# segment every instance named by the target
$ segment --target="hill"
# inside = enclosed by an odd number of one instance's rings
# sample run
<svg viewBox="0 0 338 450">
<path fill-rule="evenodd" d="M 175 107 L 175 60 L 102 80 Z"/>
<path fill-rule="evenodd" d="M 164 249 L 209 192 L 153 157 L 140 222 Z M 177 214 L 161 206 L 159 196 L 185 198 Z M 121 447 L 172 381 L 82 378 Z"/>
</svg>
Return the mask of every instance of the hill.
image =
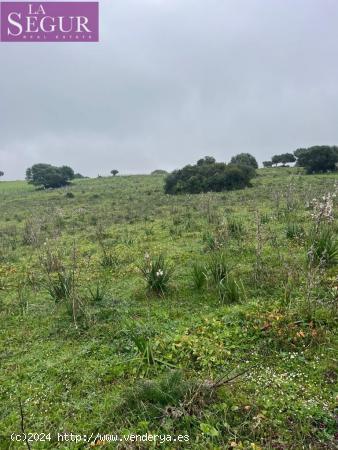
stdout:
<svg viewBox="0 0 338 450">
<path fill-rule="evenodd" d="M 45 433 L 31 448 L 87 448 L 97 434 L 137 435 L 172 435 L 161 448 L 226 449 L 333 449 L 335 428 L 333 387 L 335 382 L 335 319 L 337 295 L 337 261 L 333 253 L 330 261 L 316 263 L 312 229 L 317 225 L 310 202 L 334 191 L 335 175 L 304 175 L 293 168 L 261 169 L 251 188 L 230 192 L 195 195 L 168 196 L 163 193 L 164 176 L 133 176 L 78 180 L 65 189 L 37 191 L 24 182 L 0 182 L 0 317 L 1 321 L 0 432 L 3 448 L 21 448 L 22 443 L 10 442 L 12 433 L 35 433 Z M 130 435 L 120 448 L 154 448 L 151 442 L 131 443 Z M 82 442 L 66 443 L 65 433 L 82 435 Z M 338 228 L 336 220 L 324 227 L 334 236 Z M 105 444 L 102 435 L 96 443 Z"/>
</svg>

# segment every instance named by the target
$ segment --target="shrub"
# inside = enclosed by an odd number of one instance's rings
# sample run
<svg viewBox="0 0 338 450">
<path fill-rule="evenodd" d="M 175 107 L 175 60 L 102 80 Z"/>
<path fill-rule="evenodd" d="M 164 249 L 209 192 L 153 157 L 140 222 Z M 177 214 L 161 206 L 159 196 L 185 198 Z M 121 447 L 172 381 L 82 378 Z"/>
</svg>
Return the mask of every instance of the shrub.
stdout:
<svg viewBox="0 0 338 450">
<path fill-rule="evenodd" d="M 167 292 L 169 283 L 172 274 L 172 270 L 167 264 L 163 255 L 159 255 L 159 256 L 152 259 L 150 255 L 146 254 L 144 262 L 142 266 L 140 266 L 140 270 L 147 284 L 149 290 L 159 295 L 163 295 Z"/>
<path fill-rule="evenodd" d="M 254 156 L 248 153 L 241 153 L 231 158 L 231 164 L 241 165 L 245 165 L 253 168 L 256 169 L 258 168 L 258 164 L 257 161 Z"/>
<path fill-rule="evenodd" d="M 296 157 L 291 153 L 284 153 L 286 154 L 274 155 L 272 158 L 271 162 L 277 166 L 280 162 L 284 168 L 288 162 L 292 162 L 291 163 L 296 161 Z"/>
<path fill-rule="evenodd" d="M 57 188 L 68 185 L 70 180 L 74 179 L 74 170 L 67 166 L 58 167 L 47 164 L 36 164 L 26 170 L 26 179 L 28 183 L 38 187 L 51 188 Z"/>
<path fill-rule="evenodd" d="M 159 170 L 153 170 L 155 171 L 151 172 L 151 175 L 155 176 L 158 175 L 166 175 L 169 173 L 165 170 L 157 169 Z"/>
<path fill-rule="evenodd" d="M 314 146 L 309 148 L 304 148 L 296 150 L 294 153 L 297 158 L 297 166 L 304 167 L 307 173 L 313 173 L 320 172 L 333 171 L 337 170 L 338 156 L 338 147 L 322 146 Z"/>
<path fill-rule="evenodd" d="M 272 161 L 263 161 L 263 166 L 264 168 L 268 168 L 272 167 Z"/>
<path fill-rule="evenodd" d="M 189 165 L 168 175 L 165 181 L 165 192 L 168 194 L 174 194 L 189 193 L 194 194 L 213 191 L 218 192 L 229 190 L 239 189 L 250 186 L 250 181 L 255 175 L 255 170 L 251 167 L 247 166 L 212 162 L 204 162 L 202 163 L 199 162 L 195 165 Z"/>
</svg>

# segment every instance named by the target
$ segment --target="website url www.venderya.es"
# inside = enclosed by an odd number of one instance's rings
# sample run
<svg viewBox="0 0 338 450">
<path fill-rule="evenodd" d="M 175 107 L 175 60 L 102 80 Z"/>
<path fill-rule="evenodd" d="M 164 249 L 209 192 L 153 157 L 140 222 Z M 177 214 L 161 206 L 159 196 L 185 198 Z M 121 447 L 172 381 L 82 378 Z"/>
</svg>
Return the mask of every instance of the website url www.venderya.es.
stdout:
<svg viewBox="0 0 338 450">
<path fill-rule="evenodd" d="M 107 434 L 101 435 L 97 435 L 95 441 L 108 442 L 152 442 L 158 442 L 162 444 L 166 443 L 175 442 L 189 442 L 189 435 L 178 435 L 176 436 L 160 434 L 151 434 L 147 433 L 142 435 L 138 434 L 122 435 Z"/>
<path fill-rule="evenodd" d="M 189 442 L 189 435 L 178 435 L 152 434 L 148 433 L 142 434 L 136 434 L 120 435 L 112 433 L 92 433 L 88 434 L 68 433 L 58 433 L 54 436 L 50 433 L 11 433 L 11 441 L 20 442 L 26 442 L 30 443 L 35 442 L 42 442 L 49 441 L 82 443 L 99 444 L 119 442 L 135 443 L 140 442 L 154 442 L 162 444 L 173 442 Z"/>
</svg>

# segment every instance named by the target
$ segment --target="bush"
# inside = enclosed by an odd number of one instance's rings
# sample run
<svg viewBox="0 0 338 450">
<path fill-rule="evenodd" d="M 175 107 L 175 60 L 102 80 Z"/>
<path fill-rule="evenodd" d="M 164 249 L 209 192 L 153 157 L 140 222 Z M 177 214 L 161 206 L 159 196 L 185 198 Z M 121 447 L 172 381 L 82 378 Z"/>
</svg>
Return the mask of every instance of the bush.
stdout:
<svg viewBox="0 0 338 450">
<path fill-rule="evenodd" d="M 153 170 L 155 171 L 151 172 L 151 175 L 155 176 L 158 175 L 166 175 L 169 173 L 165 170 L 163 170 L 157 169 L 159 170 Z"/>
<path fill-rule="evenodd" d="M 245 165 L 253 168 L 256 169 L 258 168 L 258 164 L 257 161 L 254 156 L 248 153 L 241 153 L 231 158 L 231 164 L 241 165 Z"/>
<path fill-rule="evenodd" d="M 272 167 L 272 161 L 263 161 L 263 165 L 265 168 L 269 168 Z"/>
<path fill-rule="evenodd" d="M 179 194 L 188 193 L 195 194 L 213 191 L 218 192 L 244 188 L 250 185 L 250 181 L 255 175 L 255 170 L 251 167 L 247 166 L 212 162 L 209 162 L 205 159 L 200 161 L 195 165 L 189 165 L 168 175 L 165 182 L 165 192 L 168 194 Z"/>
<path fill-rule="evenodd" d="M 28 183 L 38 187 L 51 188 L 57 188 L 62 187 L 68 185 L 70 181 L 74 178 L 74 170 L 67 166 L 57 167 L 47 164 L 36 164 L 26 170 L 26 179 Z"/>
<path fill-rule="evenodd" d="M 329 171 L 333 171 L 337 170 L 338 156 L 338 147 L 322 146 L 314 146 L 314 147 L 298 149 L 294 153 L 297 158 L 297 166 L 304 167 L 307 173 L 316 173 Z"/>
<path fill-rule="evenodd" d="M 286 154 L 274 155 L 272 158 L 271 162 L 277 166 L 280 162 L 284 168 L 287 163 L 292 163 L 296 161 L 296 157 L 291 153 L 284 153 Z"/>
</svg>

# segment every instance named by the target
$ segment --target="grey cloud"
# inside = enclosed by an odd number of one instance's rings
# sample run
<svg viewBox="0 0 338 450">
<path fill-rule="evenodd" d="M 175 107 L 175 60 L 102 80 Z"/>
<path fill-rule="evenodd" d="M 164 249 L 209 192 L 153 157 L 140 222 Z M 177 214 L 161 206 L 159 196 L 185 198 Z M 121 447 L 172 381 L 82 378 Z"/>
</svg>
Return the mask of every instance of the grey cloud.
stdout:
<svg viewBox="0 0 338 450">
<path fill-rule="evenodd" d="M 37 161 L 72 165 L 75 170 L 94 176 L 116 167 L 123 173 L 145 173 L 156 168 L 173 169 L 207 154 L 213 155 L 220 160 L 227 160 L 235 153 L 248 150 L 260 160 L 268 159 L 274 152 L 291 151 L 300 146 L 322 143 L 338 144 L 338 28 L 338 3 L 334 0 L 158 0 L 101 0 L 101 42 L 97 44 L 1 44 L 0 97 L 0 168 L 6 172 L 7 179 L 22 178 L 26 168 Z"/>
</svg>

